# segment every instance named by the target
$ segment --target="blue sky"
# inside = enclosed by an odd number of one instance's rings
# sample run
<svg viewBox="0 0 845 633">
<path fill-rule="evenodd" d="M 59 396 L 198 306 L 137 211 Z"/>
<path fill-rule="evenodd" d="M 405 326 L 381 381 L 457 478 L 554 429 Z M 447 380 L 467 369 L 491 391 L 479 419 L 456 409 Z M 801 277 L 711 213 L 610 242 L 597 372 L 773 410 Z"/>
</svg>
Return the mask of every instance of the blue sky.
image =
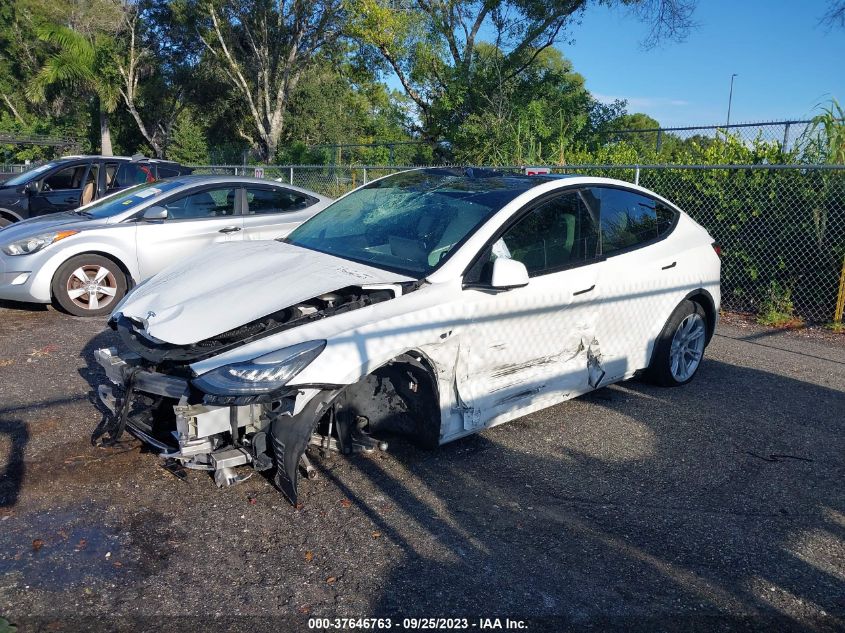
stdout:
<svg viewBox="0 0 845 633">
<path fill-rule="evenodd" d="M 656 49 L 644 50 L 640 45 L 648 31 L 623 11 L 594 6 L 586 12 L 580 25 L 571 27 L 570 35 L 576 41 L 557 47 L 574 63 L 574 69 L 586 78 L 588 89 L 600 99 L 624 98 L 629 101 L 628 112 L 646 112 L 665 126 L 717 124 L 725 121 L 731 73 L 736 73 L 731 122 L 811 118 L 815 105 L 834 96 L 845 106 L 845 29 L 828 30 L 818 24 L 828 5 L 827 0 L 805 0 L 801 2 L 750 0 L 700 0 L 694 19 L 699 25 L 683 43 L 667 43 Z"/>
</svg>

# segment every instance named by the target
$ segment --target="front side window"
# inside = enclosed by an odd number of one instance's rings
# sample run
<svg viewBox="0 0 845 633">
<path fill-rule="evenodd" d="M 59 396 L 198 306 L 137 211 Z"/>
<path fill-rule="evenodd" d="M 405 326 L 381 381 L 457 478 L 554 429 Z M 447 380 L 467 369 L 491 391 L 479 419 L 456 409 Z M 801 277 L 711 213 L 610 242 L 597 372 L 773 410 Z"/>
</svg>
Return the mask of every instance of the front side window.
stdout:
<svg viewBox="0 0 845 633">
<path fill-rule="evenodd" d="M 526 265 L 530 278 L 594 260 L 597 254 L 598 238 L 597 216 L 593 216 L 593 208 L 588 191 L 574 191 L 562 194 L 542 204 L 520 219 L 489 247 L 469 273 L 465 281 L 473 283 L 484 281 L 484 277 L 489 275 L 492 261 L 500 257 L 517 260 Z"/>
<path fill-rule="evenodd" d="M 163 205 L 168 211 L 167 220 L 202 219 L 230 216 L 235 215 L 236 188 L 230 187 L 223 187 L 203 191 L 180 197 L 168 201 Z"/>
<path fill-rule="evenodd" d="M 601 219 L 601 244 L 602 254 L 607 255 L 651 241 L 665 234 L 673 225 L 675 213 L 663 204 L 655 200 L 639 194 L 621 189 L 605 188 L 595 188 L 591 190 L 597 202 Z"/>
<path fill-rule="evenodd" d="M 82 189 L 83 181 L 88 165 L 82 164 L 63 168 L 48 176 L 44 179 L 41 190 L 45 192 L 63 190 L 73 190 Z"/>
<path fill-rule="evenodd" d="M 514 198 L 543 181 L 539 179 L 482 170 L 427 169 L 404 172 L 376 181 L 343 197 L 293 231 L 284 241 L 293 244 L 419 278 L 431 273 L 449 254 L 484 222 Z"/>
<path fill-rule="evenodd" d="M 246 188 L 246 195 L 249 215 L 281 213 L 304 209 L 310 205 L 310 199 L 303 194 L 289 190 L 280 189 Z"/>
</svg>

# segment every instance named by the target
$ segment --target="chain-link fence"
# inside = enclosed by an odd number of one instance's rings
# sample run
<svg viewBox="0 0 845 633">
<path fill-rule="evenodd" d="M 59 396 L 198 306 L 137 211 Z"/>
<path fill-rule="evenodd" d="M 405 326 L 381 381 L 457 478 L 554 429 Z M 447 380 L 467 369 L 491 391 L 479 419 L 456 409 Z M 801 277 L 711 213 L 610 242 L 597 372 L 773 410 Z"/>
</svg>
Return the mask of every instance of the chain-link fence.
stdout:
<svg viewBox="0 0 845 633">
<path fill-rule="evenodd" d="M 782 151 L 786 153 L 796 149 L 796 145 L 803 139 L 811 121 L 807 120 L 788 120 L 780 121 L 745 123 L 738 123 L 726 125 L 689 126 L 646 129 L 631 129 L 609 130 L 597 133 L 603 143 L 613 143 L 623 141 L 637 148 L 648 149 L 660 154 L 671 155 L 673 151 L 694 142 L 700 147 L 705 147 L 711 142 L 724 139 L 729 136 L 748 144 L 758 141 L 769 143 L 779 143 Z"/>
<path fill-rule="evenodd" d="M 837 318 L 837 300 L 841 301 L 843 268 L 845 264 L 845 167 L 756 165 L 716 166 L 652 166 L 577 165 L 551 168 L 552 172 L 612 177 L 641 184 L 674 202 L 707 228 L 722 249 L 722 281 L 724 309 L 756 313 L 766 322 L 783 323 L 795 320 L 826 323 Z M 259 168 L 265 177 L 274 178 L 331 196 L 338 196 L 364 183 L 409 168 L 377 166 L 274 166 Z M 239 166 L 197 168 L 197 173 L 225 173 L 253 175 L 255 168 Z"/>
</svg>

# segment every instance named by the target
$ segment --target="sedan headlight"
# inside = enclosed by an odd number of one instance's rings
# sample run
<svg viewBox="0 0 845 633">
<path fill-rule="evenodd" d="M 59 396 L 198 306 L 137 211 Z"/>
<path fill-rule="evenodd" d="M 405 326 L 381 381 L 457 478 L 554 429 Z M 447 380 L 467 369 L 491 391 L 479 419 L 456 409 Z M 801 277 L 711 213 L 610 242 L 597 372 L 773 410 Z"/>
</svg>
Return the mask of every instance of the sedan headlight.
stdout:
<svg viewBox="0 0 845 633">
<path fill-rule="evenodd" d="M 12 256 L 26 255 L 35 253 L 58 241 L 79 233 L 79 231 L 73 230 L 65 230 L 37 235 L 32 237 L 24 238 L 3 246 L 2 251 L 6 254 Z"/>
<path fill-rule="evenodd" d="M 249 361 L 224 366 L 211 371 L 193 380 L 193 384 L 204 393 L 225 396 L 264 394 L 272 392 L 284 386 L 320 354 L 326 346 L 326 340 L 318 340 L 287 347 L 282 349 Z"/>
</svg>

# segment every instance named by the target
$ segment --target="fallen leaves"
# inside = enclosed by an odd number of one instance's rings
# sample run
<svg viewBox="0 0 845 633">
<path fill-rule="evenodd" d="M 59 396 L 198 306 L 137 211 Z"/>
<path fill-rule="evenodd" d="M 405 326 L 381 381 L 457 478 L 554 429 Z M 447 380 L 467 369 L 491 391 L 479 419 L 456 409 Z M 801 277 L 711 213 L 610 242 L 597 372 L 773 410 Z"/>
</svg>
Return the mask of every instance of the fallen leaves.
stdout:
<svg viewBox="0 0 845 633">
<path fill-rule="evenodd" d="M 41 539 L 34 539 L 32 542 L 32 547 L 33 551 L 39 551 L 44 545 L 44 541 Z"/>
<path fill-rule="evenodd" d="M 306 562 L 310 562 L 313 560 L 314 556 L 313 552 L 309 550 L 310 551 L 306 551 L 304 557 Z"/>
<path fill-rule="evenodd" d="M 337 580 L 338 579 L 334 576 L 331 576 L 326 579 L 327 584 L 334 584 Z"/>
<path fill-rule="evenodd" d="M 58 345 L 50 344 L 42 348 L 33 350 L 28 356 L 31 358 L 43 358 L 47 357 L 52 353 L 60 349 Z"/>
<path fill-rule="evenodd" d="M 10 366 L 14 364 L 14 360 L 10 359 L 0 359 L 0 368 Z"/>
<path fill-rule="evenodd" d="M 345 498 L 340 501 L 341 506 L 342 506 L 347 509 L 351 507 L 352 503 L 349 499 Z"/>
<path fill-rule="evenodd" d="M 380 538 L 382 535 L 382 533 L 378 531 L 373 531 L 372 534 L 372 538 L 375 539 Z"/>
</svg>

